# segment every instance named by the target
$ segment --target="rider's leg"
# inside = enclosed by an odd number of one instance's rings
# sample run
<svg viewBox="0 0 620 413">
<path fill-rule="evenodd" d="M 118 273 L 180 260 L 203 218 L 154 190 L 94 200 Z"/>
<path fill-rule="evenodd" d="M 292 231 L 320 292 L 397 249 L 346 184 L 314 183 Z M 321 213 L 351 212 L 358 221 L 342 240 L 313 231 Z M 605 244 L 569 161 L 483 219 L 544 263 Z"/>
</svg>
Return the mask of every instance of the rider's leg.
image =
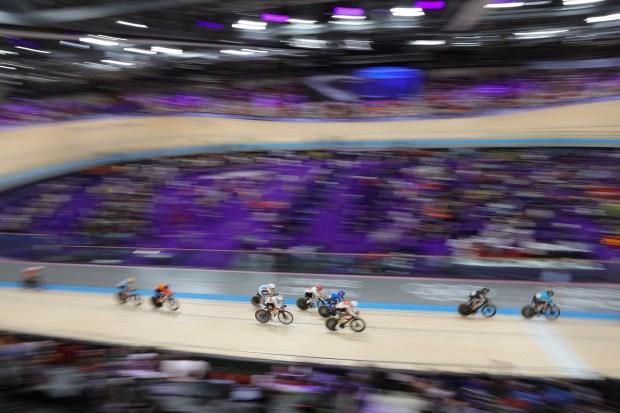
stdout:
<svg viewBox="0 0 620 413">
<path fill-rule="evenodd" d="M 349 314 L 350 314 L 349 310 L 344 311 L 346 312 L 341 313 L 340 317 L 338 320 L 338 324 L 340 328 L 344 328 L 345 327 L 345 323 L 348 319 Z"/>
</svg>

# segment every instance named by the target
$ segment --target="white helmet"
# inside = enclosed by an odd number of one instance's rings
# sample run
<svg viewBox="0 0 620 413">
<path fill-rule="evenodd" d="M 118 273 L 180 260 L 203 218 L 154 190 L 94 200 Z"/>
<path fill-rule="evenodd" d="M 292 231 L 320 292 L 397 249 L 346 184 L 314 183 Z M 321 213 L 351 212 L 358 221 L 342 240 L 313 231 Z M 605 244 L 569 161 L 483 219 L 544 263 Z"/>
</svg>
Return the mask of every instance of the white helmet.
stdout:
<svg viewBox="0 0 620 413">
<path fill-rule="evenodd" d="M 358 302 L 356 301 L 352 301 L 351 304 L 351 306 L 356 307 L 358 306 Z"/>
<path fill-rule="evenodd" d="M 271 289 L 275 289 L 275 285 L 273 284 L 268 284 L 268 287 Z"/>
</svg>

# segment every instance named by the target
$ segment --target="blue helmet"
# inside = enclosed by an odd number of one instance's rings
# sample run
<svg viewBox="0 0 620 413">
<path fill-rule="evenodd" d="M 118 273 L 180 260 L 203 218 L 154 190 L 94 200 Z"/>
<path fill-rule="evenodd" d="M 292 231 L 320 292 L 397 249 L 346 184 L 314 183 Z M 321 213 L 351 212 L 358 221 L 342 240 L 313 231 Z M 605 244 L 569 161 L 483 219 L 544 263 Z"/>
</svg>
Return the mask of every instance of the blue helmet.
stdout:
<svg viewBox="0 0 620 413">
<path fill-rule="evenodd" d="M 340 290 L 338 293 L 341 298 L 345 296 L 345 292 L 344 290 Z"/>
</svg>

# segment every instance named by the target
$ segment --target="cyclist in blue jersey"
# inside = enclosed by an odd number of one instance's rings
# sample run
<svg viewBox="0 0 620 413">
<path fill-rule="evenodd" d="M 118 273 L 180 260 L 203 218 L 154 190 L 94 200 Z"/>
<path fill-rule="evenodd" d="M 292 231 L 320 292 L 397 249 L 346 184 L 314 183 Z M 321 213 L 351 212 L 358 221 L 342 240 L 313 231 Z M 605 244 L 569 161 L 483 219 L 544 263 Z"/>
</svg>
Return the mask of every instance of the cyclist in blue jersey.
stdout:
<svg viewBox="0 0 620 413">
<path fill-rule="evenodd" d="M 554 300 L 552 297 L 554 297 L 554 290 L 547 290 L 537 293 L 533 298 L 533 302 L 536 306 L 537 310 L 541 313 L 544 313 L 547 307 L 548 306 L 553 304 Z"/>
<path fill-rule="evenodd" d="M 271 284 L 261 285 L 258 289 L 258 293 L 260 296 L 263 303 L 264 303 L 267 298 L 273 296 L 277 294 L 276 290 L 276 286 L 274 284 L 270 283 Z"/>
<path fill-rule="evenodd" d="M 331 293 L 329 298 L 332 302 L 337 303 L 344 301 L 345 291 L 341 290 L 340 291 Z"/>
<path fill-rule="evenodd" d="M 124 280 L 116 284 L 116 286 L 119 290 L 119 293 L 123 294 L 127 294 L 132 292 L 136 290 L 136 279 L 132 277 Z"/>
</svg>

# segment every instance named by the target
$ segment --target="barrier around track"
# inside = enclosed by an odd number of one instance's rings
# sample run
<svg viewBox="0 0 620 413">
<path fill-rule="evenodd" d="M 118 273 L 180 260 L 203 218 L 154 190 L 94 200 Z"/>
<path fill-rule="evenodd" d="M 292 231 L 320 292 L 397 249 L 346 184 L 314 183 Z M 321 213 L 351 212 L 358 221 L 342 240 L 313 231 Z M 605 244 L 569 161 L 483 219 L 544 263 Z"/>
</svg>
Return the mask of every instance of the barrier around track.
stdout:
<svg viewBox="0 0 620 413">
<path fill-rule="evenodd" d="M 22 234 L 5 232 L 0 234 L 0 256 L 5 258 L 46 263 L 91 264 L 133 267 L 137 266 L 195 268 L 274 273 L 299 273 L 436 278 L 503 280 L 519 281 L 620 283 L 620 260 L 590 260 L 584 252 L 568 250 L 554 253 L 555 257 L 532 257 L 526 258 L 420 255 L 395 252 L 391 253 L 339 253 L 286 250 L 246 250 L 160 247 L 150 245 L 130 246 L 102 245 L 79 245 L 77 236 L 48 234 Z M 114 238 L 108 242 L 130 244 L 132 239 Z"/>
</svg>

